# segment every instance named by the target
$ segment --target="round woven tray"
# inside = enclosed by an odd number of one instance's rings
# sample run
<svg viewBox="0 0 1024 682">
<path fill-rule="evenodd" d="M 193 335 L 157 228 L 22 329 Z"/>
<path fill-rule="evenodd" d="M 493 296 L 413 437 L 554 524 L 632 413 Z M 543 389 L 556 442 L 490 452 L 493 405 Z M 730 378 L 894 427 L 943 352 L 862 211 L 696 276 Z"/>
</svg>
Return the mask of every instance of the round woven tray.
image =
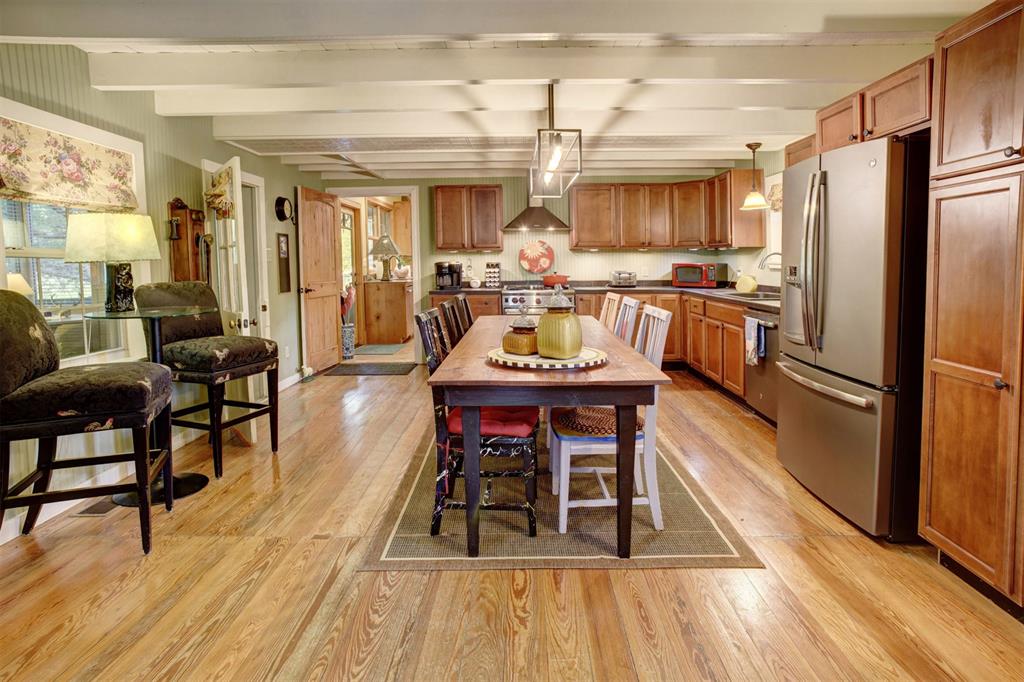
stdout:
<svg viewBox="0 0 1024 682">
<path fill-rule="evenodd" d="M 580 434 L 601 436 L 612 435 L 616 434 L 616 414 L 614 408 L 599 406 L 587 406 L 574 408 L 555 408 L 554 416 L 555 423 L 567 430 Z M 643 417 L 637 416 L 637 431 L 642 431 L 644 426 Z"/>
<path fill-rule="evenodd" d="M 488 359 L 496 364 L 508 367 L 518 368 L 550 370 L 576 369 L 599 366 L 607 363 L 607 354 L 600 350 L 587 347 L 583 347 L 579 355 L 574 358 L 564 359 L 555 359 L 542 357 L 538 355 L 518 355 L 507 353 L 501 348 L 492 349 L 488 354 Z"/>
</svg>

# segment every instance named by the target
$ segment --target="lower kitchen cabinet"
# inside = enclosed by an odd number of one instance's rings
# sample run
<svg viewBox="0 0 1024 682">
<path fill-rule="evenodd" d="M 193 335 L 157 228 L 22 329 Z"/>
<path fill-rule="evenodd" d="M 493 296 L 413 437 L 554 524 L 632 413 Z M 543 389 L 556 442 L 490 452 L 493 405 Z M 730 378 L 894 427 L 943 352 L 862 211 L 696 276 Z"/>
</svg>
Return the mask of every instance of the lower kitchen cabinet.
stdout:
<svg viewBox="0 0 1024 682">
<path fill-rule="evenodd" d="M 672 316 L 669 325 L 663 357 L 663 361 L 678 361 L 683 359 L 682 345 L 685 338 L 683 334 L 685 327 L 680 321 L 684 319 L 681 296 L 677 294 L 655 295 L 653 305 L 668 311 Z"/>
<path fill-rule="evenodd" d="M 501 307 L 500 294 L 471 294 L 466 296 L 469 306 L 471 312 L 475 318 L 485 315 L 497 315 L 501 314 Z M 453 298 L 455 294 L 432 294 L 430 304 L 432 308 L 437 308 L 442 301 Z"/>
<path fill-rule="evenodd" d="M 722 383 L 723 369 L 723 322 L 705 317 L 705 360 L 704 373 L 707 377 L 720 384 Z"/>
<path fill-rule="evenodd" d="M 723 324 L 722 331 L 722 385 L 729 390 L 739 396 L 745 396 L 745 373 L 746 375 L 744 329 L 730 324 Z"/>
<path fill-rule="evenodd" d="M 576 294 L 576 311 L 578 315 L 589 315 L 597 318 L 600 314 L 604 298 L 604 294 Z"/>
<path fill-rule="evenodd" d="M 705 317 L 701 314 L 690 311 L 688 314 L 688 349 L 689 363 L 692 368 L 703 373 L 705 372 Z"/>
</svg>

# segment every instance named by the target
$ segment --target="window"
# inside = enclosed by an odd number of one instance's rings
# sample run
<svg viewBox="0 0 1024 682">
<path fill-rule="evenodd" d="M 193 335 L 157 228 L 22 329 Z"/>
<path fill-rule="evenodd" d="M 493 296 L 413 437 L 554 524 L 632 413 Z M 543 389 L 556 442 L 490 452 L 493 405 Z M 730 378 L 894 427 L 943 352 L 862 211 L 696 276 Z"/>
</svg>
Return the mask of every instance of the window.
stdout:
<svg viewBox="0 0 1024 682">
<path fill-rule="evenodd" d="M 2 199 L 0 204 L 5 262 L 8 273 L 20 273 L 33 290 L 33 302 L 42 312 L 56 337 L 62 359 L 122 348 L 122 326 L 119 322 L 104 320 L 87 320 L 82 316 L 86 311 L 102 309 L 105 298 L 105 266 L 99 263 L 67 263 L 63 261 L 68 214 L 79 210 L 45 204 L 31 203 Z"/>
</svg>

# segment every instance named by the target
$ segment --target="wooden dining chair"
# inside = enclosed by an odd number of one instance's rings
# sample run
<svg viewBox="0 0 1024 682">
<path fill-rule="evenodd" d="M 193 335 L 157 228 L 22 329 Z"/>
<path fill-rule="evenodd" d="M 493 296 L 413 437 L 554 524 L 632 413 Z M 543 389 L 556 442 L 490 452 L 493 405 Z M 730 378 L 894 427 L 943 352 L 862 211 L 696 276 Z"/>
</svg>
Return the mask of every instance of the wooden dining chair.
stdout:
<svg viewBox="0 0 1024 682">
<path fill-rule="evenodd" d="M 523 511 L 527 516 L 529 536 L 536 537 L 536 498 L 537 440 L 539 425 L 538 409 L 534 407 L 482 407 L 480 411 L 480 457 L 509 458 L 522 457 L 522 468 L 501 467 L 497 469 L 481 468 L 480 477 L 488 483 L 481 500 L 480 510 Z M 443 512 L 448 509 L 466 509 L 466 502 L 452 499 L 456 481 L 464 476 L 461 408 L 449 408 L 444 402 L 442 389 L 434 387 L 432 391 L 436 436 L 436 465 L 435 494 L 430 533 L 436 536 L 440 531 Z M 423 346 L 429 375 L 433 374 L 451 351 L 438 309 L 432 309 L 414 315 Z M 491 481 L 495 478 L 520 478 L 524 480 L 526 501 L 522 503 L 504 502 L 491 502 Z"/>
<path fill-rule="evenodd" d="M 454 298 L 458 303 L 457 311 L 464 333 L 467 332 L 474 322 L 474 317 L 468 301 L 468 297 L 464 294 L 457 294 Z"/>
<path fill-rule="evenodd" d="M 614 326 L 612 330 L 615 335 L 628 344 L 632 343 L 636 321 L 636 317 L 640 302 L 638 300 L 628 296 L 622 296 L 616 316 Z"/>
<path fill-rule="evenodd" d="M 607 292 L 605 296 L 599 316 L 599 321 L 606 327 L 614 333 L 617 314 L 622 297 L 619 293 Z"/>
<path fill-rule="evenodd" d="M 602 476 L 615 473 L 615 466 L 571 466 L 572 456 L 616 454 L 616 415 L 613 407 L 580 407 L 576 408 L 554 408 L 551 415 L 548 434 L 553 483 L 559 497 L 559 533 L 565 533 L 567 529 L 568 509 L 572 507 L 616 506 L 617 500 L 611 496 Z M 638 417 L 636 443 L 638 464 L 643 464 L 636 476 L 636 488 L 638 496 L 634 496 L 633 504 L 650 504 L 654 526 L 658 531 L 664 528 L 657 478 L 656 429 L 658 390 L 655 386 L 655 404 L 645 407 L 642 419 Z M 645 304 L 634 348 L 655 365 L 660 368 L 672 315 L 669 311 Z M 591 473 L 597 476 L 603 496 L 598 498 L 571 500 L 569 494 L 570 474 Z M 644 482 L 647 492 L 644 496 Z"/>
<path fill-rule="evenodd" d="M 462 323 L 459 313 L 460 304 L 454 297 L 440 302 L 439 307 L 444 326 L 447 331 L 448 338 L 451 349 L 460 341 L 465 334 L 466 330 Z"/>
</svg>

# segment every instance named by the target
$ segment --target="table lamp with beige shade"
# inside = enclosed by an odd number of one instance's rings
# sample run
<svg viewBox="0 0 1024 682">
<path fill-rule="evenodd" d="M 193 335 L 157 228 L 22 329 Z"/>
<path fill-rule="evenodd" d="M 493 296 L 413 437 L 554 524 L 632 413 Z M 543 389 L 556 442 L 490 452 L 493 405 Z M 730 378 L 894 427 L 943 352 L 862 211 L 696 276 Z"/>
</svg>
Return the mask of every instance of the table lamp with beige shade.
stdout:
<svg viewBox="0 0 1024 682">
<path fill-rule="evenodd" d="M 34 297 L 34 291 L 22 274 L 15 272 L 9 272 L 7 275 L 7 283 L 5 288 L 21 294 L 31 299 Z"/>
<path fill-rule="evenodd" d="M 106 275 L 107 289 L 105 307 L 106 312 L 126 312 L 134 309 L 131 261 L 159 260 L 161 255 L 151 218 L 147 215 L 124 213 L 76 213 L 69 215 L 64 262 L 101 262 L 106 264 L 107 270 Z"/>
</svg>

